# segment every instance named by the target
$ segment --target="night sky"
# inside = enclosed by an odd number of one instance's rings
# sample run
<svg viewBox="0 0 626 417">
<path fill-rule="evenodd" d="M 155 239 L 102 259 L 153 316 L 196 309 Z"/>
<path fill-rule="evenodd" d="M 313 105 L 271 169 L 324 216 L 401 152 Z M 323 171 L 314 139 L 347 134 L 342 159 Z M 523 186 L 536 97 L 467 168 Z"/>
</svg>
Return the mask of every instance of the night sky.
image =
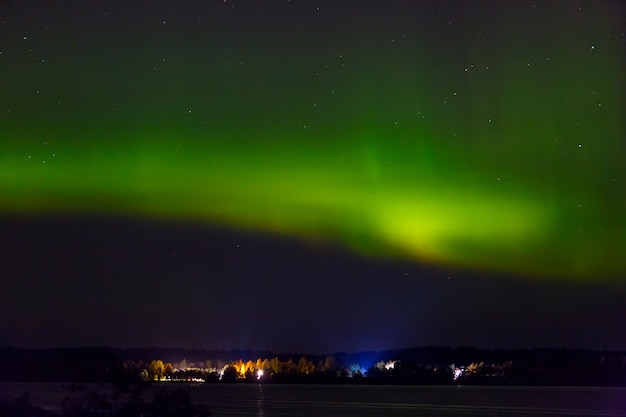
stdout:
<svg viewBox="0 0 626 417">
<path fill-rule="evenodd" d="M 626 349 L 626 8 L 620 1 L 303 1 L 15 1 L 0 2 L 0 344 L 24 347 L 111 345 L 118 347 L 246 348 L 320 353 L 433 345 L 517 348 L 550 346 L 601 349 Z"/>
</svg>

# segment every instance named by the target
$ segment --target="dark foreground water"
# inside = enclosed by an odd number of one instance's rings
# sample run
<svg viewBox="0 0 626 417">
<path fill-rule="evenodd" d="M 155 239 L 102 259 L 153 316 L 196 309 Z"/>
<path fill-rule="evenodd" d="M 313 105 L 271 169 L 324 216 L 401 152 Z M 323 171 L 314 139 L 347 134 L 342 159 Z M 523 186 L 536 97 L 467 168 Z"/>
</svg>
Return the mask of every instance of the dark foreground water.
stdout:
<svg viewBox="0 0 626 417">
<path fill-rule="evenodd" d="M 162 383 L 155 385 L 154 390 L 164 386 L 186 389 L 194 403 L 200 403 L 210 407 L 213 416 L 329 416 L 559 416 L 626 416 L 626 388 L 564 387 L 481 387 L 459 386 L 359 386 L 315 385 L 196 384 L 176 384 Z M 38 405 L 52 409 L 57 408 L 63 398 L 69 394 L 66 384 L 14 383 L 0 383 L 0 393 L 12 397 L 28 391 Z M 86 384 L 85 389 L 98 392 L 107 391 L 110 387 L 94 384 Z"/>
</svg>

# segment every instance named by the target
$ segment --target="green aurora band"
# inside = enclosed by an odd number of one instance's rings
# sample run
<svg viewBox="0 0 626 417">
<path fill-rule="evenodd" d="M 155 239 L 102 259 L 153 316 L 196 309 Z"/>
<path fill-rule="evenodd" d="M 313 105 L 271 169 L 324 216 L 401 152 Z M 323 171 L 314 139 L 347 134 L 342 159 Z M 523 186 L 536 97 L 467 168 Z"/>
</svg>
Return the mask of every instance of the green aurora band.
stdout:
<svg viewBox="0 0 626 417">
<path fill-rule="evenodd" d="M 624 139 L 624 63 L 619 54 L 624 39 L 599 41 L 592 54 L 583 42 L 575 48 L 564 36 L 529 58 L 514 51 L 513 32 L 500 28 L 498 60 L 479 56 L 482 49 L 467 47 L 467 57 L 424 68 L 415 57 L 416 43 L 394 52 L 371 41 L 363 52 L 345 47 L 343 54 L 308 51 L 310 62 L 330 62 L 329 74 L 317 76 L 290 60 L 265 62 L 250 46 L 245 66 L 229 55 L 215 60 L 223 66 L 193 61 L 191 76 L 185 65 L 163 64 L 155 73 L 130 51 L 123 66 L 99 69 L 103 62 L 121 62 L 105 50 L 74 61 L 75 74 L 68 76 L 64 60 L 47 59 L 46 70 L 32 69 L 27 52 L 5 48 L 4 59 L 28 69 L 3 74 L 3 99 L 13 111 L 2 115 L 0 151 L 0 211 L 6 214 L 91 213 L 197 221 L 318 240 L 335 240 L 368 256 L 401 257 L 425 262 L 530 276 L 570 279 L 622 280 L 626 274 L 626 177 Z M 173 47 L 167 51 L 167 63 L 194 60 Z M 385 63 L 372 63 L 372 56 Z"/>
<path fill-rule="evenodd" d="M 598 201 L 597 190 L 576 188 L 576 197 L 564 191 L 557 194 L 538 177 L 534 182 L 505 175 L 501 181 L 487 166 L 479 173 L 457 167 L 456 162 L 438 155 L 413 147 L 411 151 L 359 149 L 359 144 L 332 146 L 279 145 L 277 150 L 262 145 L 170 147 L 145 141 L 126 147 L 58 147 L 54 154 L 33 148 L 3 150 L 0 170 L 2 210 L 12 212 L 76 212 L 123 213 L 155 217 L 210 221 L 232 226 L 312 237 L 333 238 L 365 253 L 409 256 L 425 261 L 533 274 L 578 277 L 611 277 L 623 272 L 622 254 L 626 244 L 622 211 L 607 212 L 604 201 Z M 613 193 L 600 197 L 617 199 L 622 193 L 615 187 Z"/>
</svg>

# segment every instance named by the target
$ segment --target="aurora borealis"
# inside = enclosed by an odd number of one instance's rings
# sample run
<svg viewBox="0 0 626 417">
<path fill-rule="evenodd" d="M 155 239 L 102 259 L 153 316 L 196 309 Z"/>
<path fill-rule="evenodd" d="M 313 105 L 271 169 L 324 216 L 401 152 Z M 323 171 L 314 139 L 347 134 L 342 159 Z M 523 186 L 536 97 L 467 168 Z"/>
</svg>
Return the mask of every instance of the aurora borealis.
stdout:
<svg viewBox="0 0 626 417">
<path fill-rule="evenodd" d="M 11 1 L 0 6 L 0 215 L 33 217 L 88 215 L 212 226 L 324 245 L 340 245 L 359 257 L 463 269 L 533 281 L 622 283 L 626 272 L 626 181 L 624 127 L 626 72 L 623 6 L 618 2 L 469 2 L 195 1 L 178 8 L 167 2 L 121 4 L 41 1 L 27 7 Z"/>
</svg>

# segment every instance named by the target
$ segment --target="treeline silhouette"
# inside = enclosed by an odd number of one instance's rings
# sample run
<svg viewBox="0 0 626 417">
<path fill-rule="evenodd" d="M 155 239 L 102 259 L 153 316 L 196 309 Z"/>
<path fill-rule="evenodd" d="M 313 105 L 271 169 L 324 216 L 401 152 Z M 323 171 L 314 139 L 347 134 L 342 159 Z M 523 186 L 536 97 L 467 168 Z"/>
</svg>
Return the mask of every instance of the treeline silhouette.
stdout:
<svg viewBox="0 0 626 417">
<path fill-rule="evenodd" d="M 182 380 L 203 380 L 207 382 L 319 383 L 408 384 L 448 384 L 626 386 L 626 351 L 608 351 L 602 352 L 554 348 L 511 350 L 489 350 L 466 347 L 418 347 L 378 352 L 338 353 L 331 355 L 289 354 L 245 350 L 217 351 L 152 348 L 140 349 L 116 349 L 103 347 L 58 349 L 27 349 L 9 348 L 0 350 L 0 381 L 79 382 L 130 382 L 159 379 Z"/>
</svg>

